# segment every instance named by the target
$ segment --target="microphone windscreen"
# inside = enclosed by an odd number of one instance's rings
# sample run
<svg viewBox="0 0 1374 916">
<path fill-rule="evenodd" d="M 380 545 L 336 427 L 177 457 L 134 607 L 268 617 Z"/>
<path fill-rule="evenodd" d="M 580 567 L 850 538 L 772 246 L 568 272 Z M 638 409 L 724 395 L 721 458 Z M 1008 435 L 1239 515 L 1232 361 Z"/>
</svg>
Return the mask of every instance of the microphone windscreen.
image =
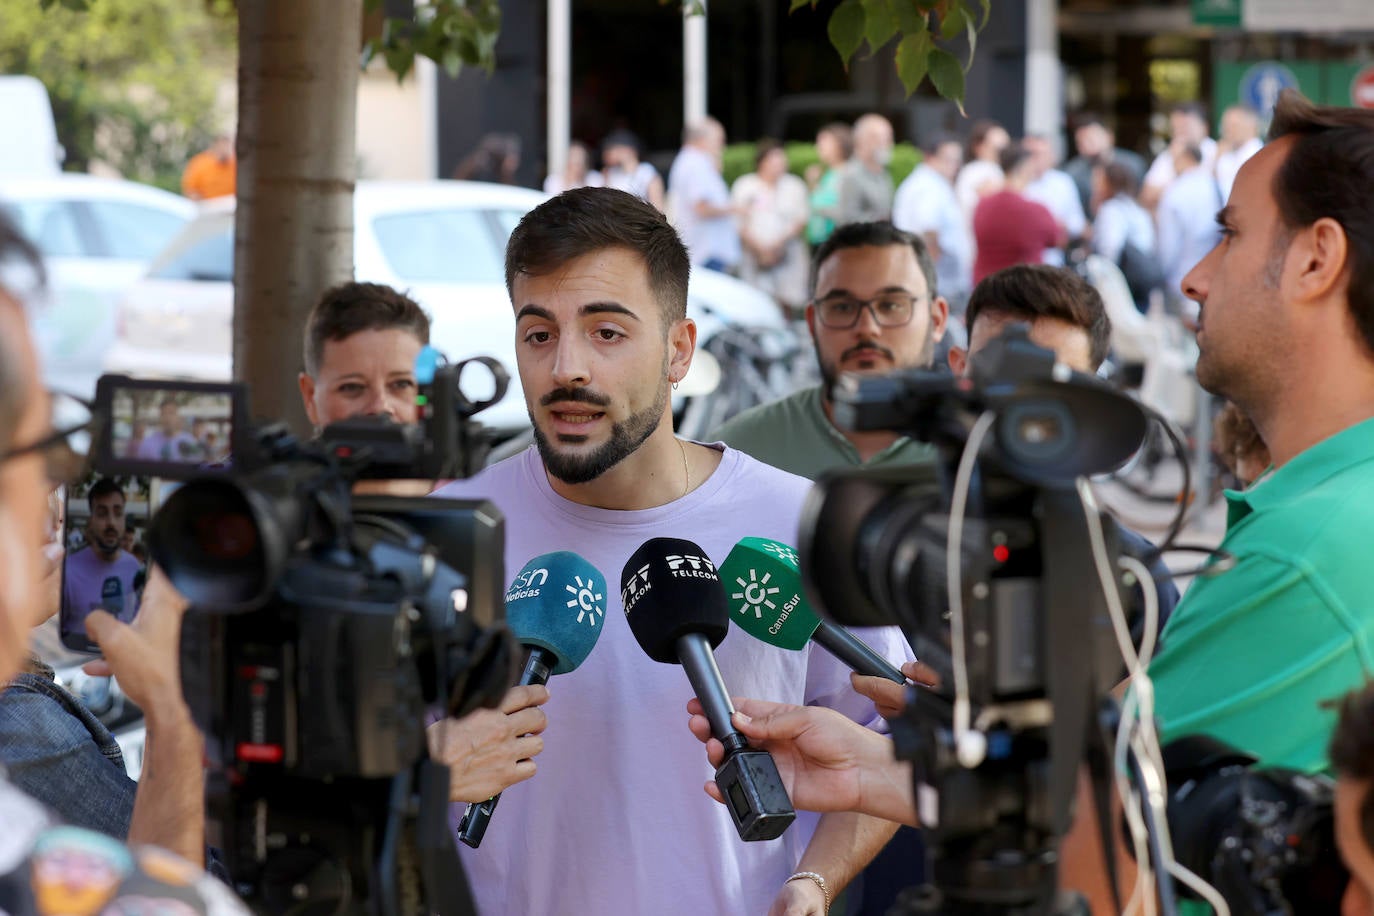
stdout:
<svg viewBox="0 0 1374 916">
<path fill-rule="evenodd" d="M 650 658 L 663 663 L 678 663 L 676 643 L 681 636 L 694 633 L 704 636 L 713 648 L 723 640 L 728 630 L 729 616 L 724 590 L 715 566 L 700 547 L 690 541 L 671 538 L 653 538 L 642 544 L 628 560 L 622 574 L 622 601 L 632 633 Z"/>
<path fill-rule="evenodd" d="M 737 543 L 720 567 L 719 572 L 726 589 L 731 620 L 738 626 L 762 641 L 788 650 L 799 650 L 805 647 L 820 624 L 820 620 L 803 596 L 797 552 L 791 547 L 768 539 L 748 537 Z"/>
<path fill-rule="evenodd" d="M 538 556 L 527 563 L 515 578 L 506 594 L 506 622 L 522 644 L 547 649 L 558 661 L 551 671 L 554 675 L 570 672 L 579 666 L 589 654 L 604 628 L 606 581 L 599 571 L 587 560 L 573 552 L 559 551 Z"/>
</svg>

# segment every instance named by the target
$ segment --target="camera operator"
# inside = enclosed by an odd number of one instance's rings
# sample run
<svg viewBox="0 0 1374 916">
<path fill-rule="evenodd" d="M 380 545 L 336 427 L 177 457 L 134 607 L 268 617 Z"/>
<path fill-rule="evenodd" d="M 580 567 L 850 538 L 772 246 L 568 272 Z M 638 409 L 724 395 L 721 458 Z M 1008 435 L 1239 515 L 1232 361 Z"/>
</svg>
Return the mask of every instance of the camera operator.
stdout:
<svg viewBox="0 0 1374 916">
<path fill-rule="evenodd" d="M 114 911 L 131 898 L 161 899 L 190 913 L 243 913 L 226 888 L 176 857 L 149 847 L 126 847 L 78 828 L 61 828 L 48 810 L 0 777 L 0 906 L 11 913 Z M 183 701 L 178 678 L 177 645 L 182 606 L 163 579 L 149 583 L 149 605 L 132 627 L 98 610 L 87 619 L 91 635 L 99 641 L 131 699 L 143 706 L 148 722 L 147 757 L 130 827 L 131 843 L 159 843 L 195 862 L 203 856 L 202 743 Z M 45 473 L 65 479 L 74 468 L 66 436 L 52 427 L 49 395 L 42 389 L 35 353 L 21 304 L 0 286 L 0 519 L 0 555 L 8 566 L 0 582 L 0 680 L 8 681 L 21 670 L 35 609 L 45 603 L 37 584 L 43 564 L 38 548 L 46 506 Z M 17 259 L 36 266 L 38 256 L 0 219 L 0 266 Z M 52 718 L 68 715 L 57 703 L 39 715 Z M 89 788 L 79 784 L 65 787 L 73 795 Z M 37 719 L 32 728 L 41 729 L 50 723 Z"/>
<path fill-rule="evenodd" d="M 347 282 L 326 290 L 308 316 L 305 333 L 304 366 L 298 380 L 307 415 L 317 430 L 337 421 L 364 415 L 385 415 L 400 423 L 417 423 L 415 360 L 430 338 L 430 319 L 411 297 L 383 284 Z M 480 802 L 535 774 L 533 758 L 543 749 L 540 735 L 547 721 L 540 707 L 549 697 L 543 685 L 513 686 L 498 709 L 480 709 L 463 718 L 433 723 L 428 730 L 431 754 L 451 768 L 451 801 Z M 394 481 L 361 481 L 354 492 L 387 492 L 396 495 L 428 495 L 428 482 Z"/>
<path fill-rule="evenodd" d="M 675 231 L 654 207 L 621 191 L 583 188 L 566 192 L 531 211 L 513 233 L 507 251 L 507 280 L 517 320 L 517 364 L 535 431 L 536 446 L 437 492 L 442 496 L 485 496 L 507 516 L 507 568 L 520 568 L 529 557 L 573 546 L 589 563 L 610 575 L 648 539 L 662 534 L 691 538 L 718 563 L 743 536 L 789 539 L 796 533 L 807 482 L 729 449 L 680 440 L 673 434 L 669 390 L 690 368 L 697 327 L 685 317 L 688 257 Z M 774 843 L 742 843 L 729 815 L 683 788 L 704 772 L 701 757 L 673 719 L 685 684 L 683 672 L 649 661 L 625 623 L 619 590 L 606 594 L 605 629 L 592 656 L 553 694 L 540 776 L 505 794 L 481 850 L 462 853 L 484 914 L 553 912 L 823 914 L 832 895 L 877 851 L 892 826 L 852 813 L 800 818 Z M 873 706 L 850 689 L 847 669 L 822 650 L 780 651 L 732 628 L 714 653 L 723 677 L 736 690 L 828 706 L 867 723 L 878 721 Z M 864 630 L 864 640 L 887 657 L 910 658 L 898 631 Z"/>
</svg>

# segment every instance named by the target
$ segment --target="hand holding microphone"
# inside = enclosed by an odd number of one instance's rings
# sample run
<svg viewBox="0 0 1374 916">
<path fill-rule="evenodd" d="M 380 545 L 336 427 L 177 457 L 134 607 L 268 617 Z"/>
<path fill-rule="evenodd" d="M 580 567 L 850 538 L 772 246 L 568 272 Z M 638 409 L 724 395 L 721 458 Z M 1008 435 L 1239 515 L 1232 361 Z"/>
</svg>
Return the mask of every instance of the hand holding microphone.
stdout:
<svg viewBox="0 0 1374 916">
<path fill-rule="evenodd" d="M 517 684 L 508 696 L 526 687 L 544 685 L 552 675 L 570 672 L 580 665 L 592 650 L 604 627 L 606 583 L 599 571 L 581 556 L 565 550 L 535 557 L 521 569 L 506 594 L 506 617 L 508 626 L 529 652 Z M 474 849 L 480 845 L 500 796 L 495 795 L 483 802 L 470 804 L 459 825 L 458 838 Z M 544 718 L 539 712 L 540 730 Z"/>
<path fill-rule="evenodd" d="M 714 780 L 742 840 L 749 841 L 773 839 L 781 835 L 796 817 L 775 764 L 766 751 L 754 749 L 732 723 L 733 708 L 712 652 L 728 632 L 729 612 L 719 575 L 704 551 L 691 541 L 656 537 L 646 542 L 631 556 L 622 573 L 622 599 L 630 629 L 645 652 L 657 662 L 682 664 L 714 737 L 722 748 Z"/>
</svg>

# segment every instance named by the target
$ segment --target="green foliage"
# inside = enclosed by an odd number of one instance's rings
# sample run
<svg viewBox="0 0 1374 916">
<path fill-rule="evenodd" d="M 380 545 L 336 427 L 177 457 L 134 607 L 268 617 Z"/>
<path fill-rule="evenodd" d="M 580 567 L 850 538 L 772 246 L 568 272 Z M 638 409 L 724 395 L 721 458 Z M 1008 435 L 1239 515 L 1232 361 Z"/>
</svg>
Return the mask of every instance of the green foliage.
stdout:
<svg viewBox="0 0 1374 916">
<path fill-rule="evenodd" d="M 126 177 L 175 189 L 186 161 L 225 125 L 216 121 L 216 95 L 221 85 L 233 80 L 236 56 L 233 8 L 229 0 L 206 3 L 183 0 L 0 0 L 0 73 L 33 75 L 46 85 L 51 99 L 59 138 L 66 151 L 66 169 L 85 171 L 95 159 L 107 163 Z"/>
<path fill-rule="evenodd" d="M 431 0 L 416 4 L 414 17 L 410 19 L 387 17 L 384 21 L 381 35 L 369 41 L 363 49 L 362 65 L 366 67 L 379 54 L 399 81 L 408 74 L 417 55 L 426 57 L 443 67 L 450 76 L 456 77 L 464 65 L 482 67 L 490 73 L 495 67 L 495 48 L 501 25 L 500 0 Z M 365 11 L 373 12 L 381 8 L 383 0 L 365 0 Z"/>
<path fill-rule="evenodd" d="M 736 179 L 755 170 L 756 148 L 755 143 L 737 143 L 726 146 L 722 155 L 722 172 L 727 184 L 732 185 Z M 814 144 L 802 142 L 789 142 L 784 146 L 788 161 L 788 171 L 805 179 L 808 168 L 820 165 L 820 160 Z M 908 142 L 895 145 L 888 169 L 896 185 L 905 179 L 921 160 L 921 152 Z"/>
<path fill-rule="evenodd" d="M 838 0 L 827 20 L 827 35 L 846 66 L 865 43 L 872 55 L 900 35 L 895 68 L 909 96 L 928 75 L 937 93 L 962 105 L 965 75 L 975 53 L 977 36 L 990 17 L 991 0 Z M 402 80 L 412 67 L 417 54 L 431 58 L 455 77 L 463 65 L 478 65 L 490 72 L 494 66 L 494 50 L 501 23 L 499 0 L 430 0 L 417 4 L 414 19 L 386 18 L 381 36 L 370 40 L 363 51 L 363 66 L 380 54 L 390 70 Z M 949 51 L 936 46 L 936 41 L 956 41 L 965 37 L 969 47 L 968 61 L 961 65 Z M 808 6 L 815 10 L 822 0 L 783 0 L 791 13 Z M 703 12 L 701 0 L 678 0 L 687 14 L 698 15 Z M 40 0 L 44 4 L 81 4 L 100 0 Z M 369 13 L 381 8 L 383 0 L 364 0 Z"/>
<path fill-rule="evenodd" d="M 991 0 L 841 0 L 831 11 L 827 29 L 829 38 L 847 69 L 852 58 L 866 42 L 869 55 L 875 54 L 895 37 L 900 36 L 896 54 L 896 70 L 909 96 L 927 76 L 938 93 L 962 106 L 966 73 L 975 53 L 978 33 L 987 23 L 991 10 Z M 963 64 L 949 51 L 936 45 L 936 41 L 951 42 L 966 38 L 969 49 L 968 60 Z M 793 12 L 808 4 L 815 10 L 819 0 L 790 0 L 789 11 Z"/>
</svg>

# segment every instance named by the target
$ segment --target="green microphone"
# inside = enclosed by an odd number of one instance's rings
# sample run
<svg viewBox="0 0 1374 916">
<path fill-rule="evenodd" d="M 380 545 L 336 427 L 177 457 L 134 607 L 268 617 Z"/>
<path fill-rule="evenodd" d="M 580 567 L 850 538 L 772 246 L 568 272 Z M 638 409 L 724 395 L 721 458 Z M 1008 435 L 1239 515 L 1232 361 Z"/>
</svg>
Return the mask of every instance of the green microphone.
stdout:
<svg viewBox="0 0 1374 916">
<path fill-rule="evenodd" d="M 907 683 L 904 675 L 870 647 L 843 628 L 819 618 L 802 594 L 798 556 L 794 548 L 776 541 L 754 537 L 747 537 L 738 542 L 718 569 L 728 597 L 731 622 L 761 641 L 784 649 L 801 650 L 812 640 L 859 674 L 886 678 L 901 684 Z"/>
</svg>

